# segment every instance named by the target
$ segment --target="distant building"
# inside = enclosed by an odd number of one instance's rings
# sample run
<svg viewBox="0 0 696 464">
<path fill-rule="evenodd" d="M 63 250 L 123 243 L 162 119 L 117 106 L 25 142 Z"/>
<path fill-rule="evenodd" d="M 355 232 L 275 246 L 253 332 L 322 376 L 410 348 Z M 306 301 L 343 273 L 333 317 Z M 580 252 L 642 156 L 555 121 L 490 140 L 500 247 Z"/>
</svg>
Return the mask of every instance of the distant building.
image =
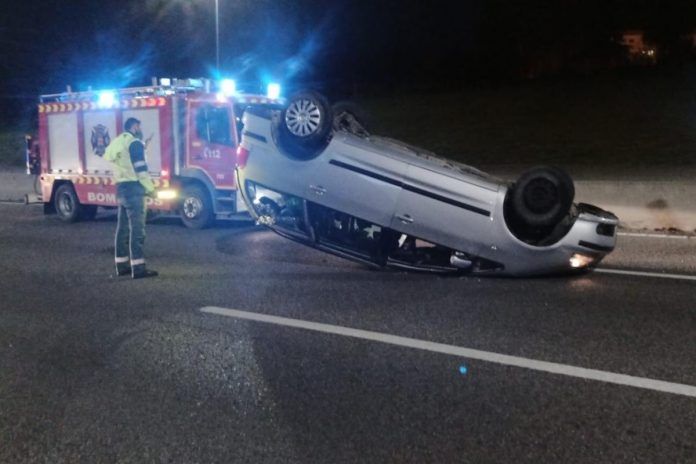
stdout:
<svg viewBox="0 0 696 464">
<path fill-rule="evenodd" d="M 688 43 L 689 45 L 692 50 L 696 50 L 696 31 L 692 31 L 691 33 L 685 35 L 684 38 Z"/>
<path fill-rule="evenodd" d="M 622 32 L 620 35 L 619 43 L 626 48 L 628 55 L 629 61 L 639 64 L 654 64 L 657 60 L 657 52 L 658 50 L 656 45 L 646 40 L 644 31 L 640 30 L 628 30 Z"/>
</svg>

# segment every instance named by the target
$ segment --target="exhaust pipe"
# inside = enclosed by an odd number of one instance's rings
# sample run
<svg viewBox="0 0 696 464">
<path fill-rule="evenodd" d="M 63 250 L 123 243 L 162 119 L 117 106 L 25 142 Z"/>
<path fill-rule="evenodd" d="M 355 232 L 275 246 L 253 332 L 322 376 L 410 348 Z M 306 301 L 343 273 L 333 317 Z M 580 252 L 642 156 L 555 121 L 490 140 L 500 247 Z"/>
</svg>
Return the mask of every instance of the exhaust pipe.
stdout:
<svg viewBox="0 0 696 464">
<path fill-rule="evenodd" d="M 473 263 L 469 257 L 463 253 L 459 252 L 454 252 L 450 258 L 450 264 L 460 269 L 468 269 L 472 267 Z"/>
</svg>

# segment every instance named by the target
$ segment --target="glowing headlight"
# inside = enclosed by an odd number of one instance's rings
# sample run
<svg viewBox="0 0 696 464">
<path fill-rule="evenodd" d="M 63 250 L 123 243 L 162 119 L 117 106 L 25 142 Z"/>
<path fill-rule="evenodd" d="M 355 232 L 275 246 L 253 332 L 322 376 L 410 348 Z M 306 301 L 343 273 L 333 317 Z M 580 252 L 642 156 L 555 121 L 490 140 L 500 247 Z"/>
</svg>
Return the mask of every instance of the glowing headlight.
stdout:
<svg viewBox="0 0 696 464">
<path fill-rule="evenodd" d="M 163 200 L 169 200 L 176 199 L 179 193 L 175 190 L 158 190 L 157 193 L 157 198 Z"/>
<path fill-rule="evenodd" d="M 590 256 L 585 255 L 576 253 L 571 257 L 569 262 L 571 267 L 575 269 L 585 268 L 591 265 L 595 260 L 595 258 Z"/>
</svg>

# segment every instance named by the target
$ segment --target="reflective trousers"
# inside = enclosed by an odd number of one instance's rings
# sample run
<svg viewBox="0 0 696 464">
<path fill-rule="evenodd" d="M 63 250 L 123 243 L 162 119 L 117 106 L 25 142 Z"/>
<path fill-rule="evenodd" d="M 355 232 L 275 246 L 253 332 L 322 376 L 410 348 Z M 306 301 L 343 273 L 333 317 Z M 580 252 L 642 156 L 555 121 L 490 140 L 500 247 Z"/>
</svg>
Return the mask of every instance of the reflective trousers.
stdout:
<svg viewBox="0 0 696 464">
<path fill-rule="evenodd" d="M 124 272 L 130 268 L 133 274 L 137 274 L 145 270 L 145 261 L 144 252 L 146 212 L 145 189 L 139 182 L 122 182 L 117 184 L 118 216 L 118 222 L 115 240 L 115 259 L 117 272 Z"/>
</svg>

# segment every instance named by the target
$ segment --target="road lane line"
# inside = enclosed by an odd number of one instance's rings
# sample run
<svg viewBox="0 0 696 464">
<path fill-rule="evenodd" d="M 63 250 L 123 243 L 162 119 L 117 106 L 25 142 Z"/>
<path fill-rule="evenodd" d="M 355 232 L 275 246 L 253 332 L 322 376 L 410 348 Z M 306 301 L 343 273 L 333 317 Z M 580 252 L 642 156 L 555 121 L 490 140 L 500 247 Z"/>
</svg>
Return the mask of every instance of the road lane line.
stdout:
<svg viewBox="0 0 696 464">
<path fill-rule="evenodd" d="M 404 347 L 445 354 L 499 364 L 529 369 L 573 377 L 681 395 L 696 398 L 696 386 L 669 382 L 568 365 L 536 360 L 427 341 L 370 331 L 314 322 L 224 308 L 210 306 L 199 309 L 201 312 L 240 319 L 266 323 L 367 340 Z"/>
<path fill-rule="evenodd" d="M 679 280 L 696 281 L 696 276 L 691 275 L 675 274 L 664 273 L 650 272 L 636 271 L 624 270 L 601 268 L 596 268 L 594 272 L 607 274 L 626 275 L 630 276 L 649 277 L 658 278 Z"/>
<path fill-rule="evenodd" d="M 620 232 L 616 235 L 620 236 L 631 237 L 649 238 L 672 239 L 691 239 L 696 238 L 695 236 L 687 235 L 677 235 L 661 234 L 639 233 L 634 233 Z"/>
</svg>

